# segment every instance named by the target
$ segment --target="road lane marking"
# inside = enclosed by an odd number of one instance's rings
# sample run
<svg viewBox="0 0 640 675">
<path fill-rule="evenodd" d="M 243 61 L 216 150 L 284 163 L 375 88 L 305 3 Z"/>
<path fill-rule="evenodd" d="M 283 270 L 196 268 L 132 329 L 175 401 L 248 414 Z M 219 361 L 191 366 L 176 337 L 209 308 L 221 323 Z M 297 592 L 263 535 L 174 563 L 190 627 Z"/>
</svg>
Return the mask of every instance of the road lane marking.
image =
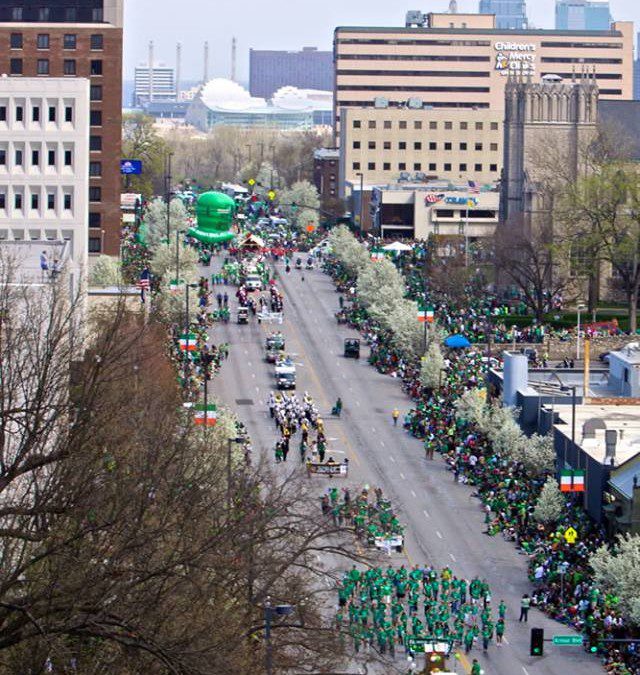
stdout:
<svg viewBox="0 0 640 675">
<path fill-rule="evenodd" d="M 380 441 L 381 446 L 384 447 L 385 447 L 385 445 L 384 441 Z"/>
<path fill-rule="evenodd" d="M 510 644 L 506 637 L 503 637 L 503 642 L 508 645 Z"/>
<path fill-rule="evenodd" d="M 361 405 L 359 401 L 356 401 L 356 404 L 359 408 L 360 406 Z"/>
<path fill-rule="evenodd" d="M 252 367 L 252 362 L 250 361 L 248 361 L 247 364 L 249 367 Z"/>
<path fill-rule="evenodd" d="M 390 458 L 391 462 L 395 463 L 396 460 L 395 459 L 393 456 L 388 457 Z"/>
<path fill-rule="evenodd" d="M 401 471 L 400 476 L 402 480 L 406 480 L 406 478 L 402 472 Z"/>
<path fill-rule="evenodd" d="M 449 554 L 449 555 L 451 559 L 455 564 L 456 560 L 456 559 L 454 555 L 450 553 Z"/>
<path fill-rule="evenodd" d="M 437 535 L 439 539 L 443 539 L 443 537 L 441 533 L 439 532 L 441 531 L 436 531 L 436 535 Z"/>
<path fill-rule="evenodd" d="M 430 518 L 430 517 L 429 513 L 425 510 L 423 510 L 423 512 L 426 518 Z"/>
<path fill-rule="evenodd" d="M 254 378 L 256 378 L 256 374 L 254 373 L 252 373 L 252 378 L 256 379 Z"/>
<path fill-rule="evenodd" d="M 414 490 L 411 490 L 411 493 L 414 498 L 417 498 L 417 495 Z"/>
<path fill-rule="evenodd" d="M 347 378 L 346 374 L 343 373 L 342 375 L 343 379 L 347 379 Z"/>
<path fill-rule="evenodd" d="M 377 433 L 377 429 L 376 431 L 375 427 L 373 427 L 371 428 L 373 433 Z"/>
<path fill-rule="evenodd" d="M 528 671 L 527 670 L 523 665 L 522 668 L 522 669 L 524 673 L 524 675 L 529 675 Z"/>
</svg>

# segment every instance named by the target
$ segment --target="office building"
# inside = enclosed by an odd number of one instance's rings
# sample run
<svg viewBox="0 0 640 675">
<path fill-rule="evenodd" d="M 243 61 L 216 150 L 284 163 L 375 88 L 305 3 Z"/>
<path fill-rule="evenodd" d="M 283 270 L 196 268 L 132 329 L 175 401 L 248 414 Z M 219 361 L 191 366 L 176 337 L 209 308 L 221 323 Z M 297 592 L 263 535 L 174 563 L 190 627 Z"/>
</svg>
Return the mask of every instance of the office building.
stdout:
<svg viewBox="0 0 640 675">
<path fill-rule="evenodd" d="M 480 184 L 494 183 L 499 179 L 502 168 L 503 130 L 503 113 L 497 110 L 485 109 L 473 110 L 436 108 L 438 109 L 377 107 L 371 108 L 341 108 L 342 133 L 340 147 L 340 196 L 344 197 L 345 181 L 354 181 L 359 173 L 363 173 L 365 182 L 373 184 L 385 184 L 397 181 L 446 179 L 451 181 L 472 180 Z"/>
<path fill-rule="evenodd" d="M 634 77 L 633 96 L 634 100 L 640 100 L 640 33 L 638 33 L 636 42 L 637 48 L 636 55 L 636 59 L 634 63 Z"/>
<path fill-rule="evenodd" d="M 121 181 L 120 175 L 122 108 L 121 104 L 122 74 L 123 0 L 49 0 L 36 5 L 30 0 L 13 0 L 0 9 L 0 73 L 7 73 L 11 79 L 36 78 L 43 83 L 47 77 L 70 79 L 87 78 L 90 82 L 89 183 L 88 244 L 90 253 L 118 254 L 120 241 L 120 203 Z"/>
<path fill-rule="evenodd" d="M 249 89 L 252 96 L 268 99 L 272 97 L 276 91 L 283 87 L 291 86 L 303 89 L 310 89 L 328 91 L 333 90 L 333 54 L 329 51 L 320 51 L 314 47 L 306 47 L 299 51 L 290 51 L 250 50 L 250 82 Z"/>
<path fill-rule="evenodd" d="M 147 64 L 141 64 L 135 68 L 134 81 L 133 107 L 139 108 L 150 102 L 163 103 L 171 101 L 176 101 L 177 97 L 175 78 L 175 69 L 161 64 L 154 65 L 152 71 Z"/>
<path fill-rule="evenodd" d="M 339 150 L 335 148 L 321 148 L 314 151 L 314 184 L 317 189 L 323 204 L 328 204 L 337 198 L 338 194 L 338 186 Z"/>
<path fill-rule="evenodd" d="M 598 0 L 556 0 L 556 17 L 555 26 L 557 30 L 577 30 L 581 31 L 602 30 L 608 30 L 613 20 L 611 16 L 609 2 Z"/>
<path fill-rule="evenodd" d="M 616 22 L 606 31 L 509 30 L 496 28 L 494 16 L 467 14 L 428 14 L 415 24 L 408 18 L 406 27 L 338 27 L 334 39 L 335 63 L 335 98 L 334 109 L 336 138 L 340 130 L 340 110 L 347 108 L 374 108 L 377 100 L 393 107 L 446 108 L 503 110 L 507 73 L 519 73 L 536 78 L 546 75 L 558 75 L 565 79 L 584 65 L 594 68 L 602 99 L 632 99 L 633 87 L 633 22 Z"/>
<path fill-rule="evenodd" d="M 86 272 L 88 247 L 89 153 L 90 86 L 88 78 L 6 78 L 0 78 L 0 239 L 4 242 L 46 241 L 54 245 L 66 246 L 66 256 L 73 285 L 77 286 Z"/>
<path fill-rule="evenodd" d="M 479 9 L 479 14 L 493 14 L 496 18 L 496 28 L 501 29 L 518 30 L 527 28 L 528 24 L 526 13 L 526 4 L 525 0 L 480 0 Z"/>
</svg>

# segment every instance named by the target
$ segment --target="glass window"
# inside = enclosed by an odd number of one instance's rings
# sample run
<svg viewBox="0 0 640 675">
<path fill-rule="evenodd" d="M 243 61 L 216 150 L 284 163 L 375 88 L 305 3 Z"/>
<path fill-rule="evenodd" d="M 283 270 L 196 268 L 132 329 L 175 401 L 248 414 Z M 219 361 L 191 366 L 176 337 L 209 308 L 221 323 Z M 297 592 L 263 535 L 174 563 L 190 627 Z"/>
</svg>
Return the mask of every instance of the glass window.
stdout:
<svg viewBox="0 0 640 675">
<path fill-rule="evenodd" d="M 64 209 L 67 210 L 71 210 L 72 206 L 72 198 L 70 194 L 65 194 L 64 197 Z"/>
<path fill-rule="evenodd" d="M 88 253 L 101 253 L 101 239 L 98 237 L 89 237 L 88 242 Z M 100 214 L 95 214 L 98 215 Z"/>
<path fill-rule="evenodd" d="M 31 208 L 36 211 L 39 207 L 39 194 L 35 193 L 31 193 Z"/>
<path fill-rule="evenodd" d="M 368 124 L 368 128 L 371 129 L 376 129 L 376 121 L 374 120 L 369 120 Z"/>
<path fill-rule="evenodd" d="M 22 209 L 22 194 L 20 193 L 15 193 L 14 198 L 14 205 L 15 209 L 20 210 Z"/>
<path fill-rule="evenodd" d="M 422 121 L 414 121 L 414 128 L 415 130 L 419 130 L 422 129 Z"/>
<path fill-rule="evenodd" d="M 429 145 L 429 150 L 437 150 L 437 143 L 435 142 L 430 142 Z"/>
<path fill-rule="evenodd" d="M 376 170 L 376 166 L 375 162 L 369 162 L 368 165 L 368 169 L 369 171 L 373 171 Z"/>
<path fill-rule="evenodd" d="M 45 6 L 46 7 L 40 7 L 38 13 L 38 20 L 41 22 L 46 22 L 50 20 L 50 8 Z"/>
<path fill-rule="evenodd" d="M 402 171 L 406 170 L 406 163 L 402 162 L 398 164 L 398 170 Z"/>
<path fill-rule="evenodd" d="M 399 124 L 399 129 L 404 130 L 408 129 L 407 128 L 407 122 L 405 121 L 400 121 Z"/>
<path fill-rule="evenodd" d="M 73 161 L 73 154 L 71 150 L 65 150 L 64 155 L 64 162 L 65 166 L 71 166 Z"/>
<path fill-rule="evenodd" d="M 92 50 L 102 50 L 104 45 L 103 34 L 92 34 L 90 40 L 90 45 Z"/>
<path fill-rule="evenodd" d="M 399 150 L 406 150 L 406 146 L 407 148 L 406 142 L 399 142 Z"/>
<path fill-rule="evenodd" d="M 6 195 L 4 192 L 0 192 L 0 209 L 6 209 Z"/>
<path fill-rule="evenodd" d="M 496 143 L 491 143 L 490 146 L 490 150 L 496 152 L 494 151 L 498 151 L 498 144 Z"/>
<path fill-rule="evenodd" d="M 483 123 L 481 122 L 476 122 L 475 125 L 475 129 L 478 130 L 483 130 Z"/>
<path fill-rule="evenodd" d="M 391 164 L 387 162 L 383 163 L 383 170 L 386 171 L 390 171 L 391 169 Z"/>
<path fill-rule="evenodd" d="M 64 59 L 63 69 L 64 75 L 76 76 L 77 72 L 76 59 Z"/>
<path fill-rule="evenodd" d="M 467 149 L 467 143 L 465 142 L 461 142 L 459 148 L 461 151 L 466 151 Z"/>
<path fill-rule="evenodd" d="M 481 164 L 475 164 L 474 167 L 474 171 L 477 172 L 482 172 L 483 170 L 483 165 Z"/>
<path fill-rule="evenodd" d="M 91 137 L 90 135 L 90 150 L 93 151 L 101 151 L 102 149 L 102 137 L 100 136 L 96 136 L 92 135 Z"/>
<path fill-rule="evenodd" d="M 101 101 L 103 94 L 103 89 L 101 85 L 91 85 L 90 90 L 90 101 Z"/>
<path fill-rule="evenodd" d="M 371 150 L 375 150 L 376 148 L 376 142 L 374 141 L 369 141 L 368 144 L 368 149 Z"/>
<path fill-rule="evenodd" d="M 65 34 L 63 39 L 63 43 L 64 49 L 75 50 L 77 46 L 77 38 L 76 34 Z"/>
<path fill-rule="evenodd" d="M 497 172 L 498 170 L 498 165 L 496 164 L 490 164 L 490 172 Z"/>
<path fill-rule="evenodd" d="M 0 165 L 5 166 L 6 164 L 6 150 L 0 150 Z"/>
<path fill-rule="evenodd" d="M 92 60 L 91 65 L 90 74 L 93 76 L 101 76 L 103 73 L 103 64 L 102 60 Z"/>
<path fill-rule="evenodd" d="M 102 213 L 89 212 L 89 227 L 95 228 L 101 226 L 102 220 Z"/>
<path fill-rule="evenodd" d="M 15 162 L 14 162 L 16 166 L 22 166 L 23 162 L 23 154 L 22 150 L 16 150 L 15 153 Z"/>
<path fill-rule="evenodd" d="M 55 150 L 49 150 L 48 153 L 48 165 L 51 166 L 55 166 L 56 162 L 56 154 Z"/>
<path fill-rule="evenodd" d="M 386 150 L 391 150 L 391 142 L 389 141 L 385 141 L 383 145 L 383 149 Z"/>
<path fill-rule="evenodd" d="M 491 123 L 490 127 L 492 131 L 497 131 L 499 128 L 499 126 L 498 122 L 491 122 Z"/>
<path fill-rule="evenodd" d="M 359 120 L 354 120 L 353 123 L 353 128 L 361 128 L 361 121 Z"/>
<path fill-rule="evenodd" d="M 40 120 L 40 108 L 37 106 L 33 106 L 32 111 L 32 121 L 37 122 Z"/>
<path fill-rule="evenodd" d="M 467 170 L 467 165 L 466 163 L 463 163 L 459 164 L 459 171 L 464 172 L 468 171 Z"/>
<path fill-rule="evenodd" d="M 421 163 L 414 163 L 413 167 L 414 171 L 420 171 L 422 167 Z"/>
<path fill-rule="evenodd" d="M 444 145 L 444 150 L 447 151 L 451 151 L 452 149 L 452 143 L 450 142 L 445 142 Z"/>
<path fill-rule="evenodd" d="M 361 147 L 361 142 L 359 141 L 354 141 L 353 144 L 353 149 L 360 149 Z"/>
<path fill-rule="evenodd" d="M 101 162 L 90 162 L 89 167 L 89 175 L 92 176 L 101 176 L 102 174 L 102 167 Z"/>
<path fill-rule="evenodd" d="M 50 122 L 55 122 L 56 120 L 56 116 L 57 112 L 55 106 L 49 106 L 48 113 L 48 118 Z"/>
<path fill-rule="evenodd" d="M 0 106 L 0 121 L 6 121 L 7 117 L 7 110 L 6 106 Z"/>
<path fill-rule="evenodd" d="M 93 8 L 92 13 L 92 21 L 95 22 L 102 22 L 103 20 L 103 9 L 101 8 Z"/>
<path fill-rule="evenodd" d="M 19 21 L 23 21 L 23 8 L 21 7 L 13 7 L 11 13 L 11 17 L 13 22 Z"/>
<path fill-rule="evenodd" d="M 73 107 L 71 106 L 66 106 L 65 109 L 65 122 L 73 122 Z"/>
<path fill-rule="evenodd" d="M 450 121 L 446 121 L 445 120 L 444 125 L 445 130 L 452 130 L 453 128 L 453 123 Z"/>
<path fill-rule="evenodd" d="M 353 166 L 353 170 L 357 170 L 356 171 L 360 170 L 361 167 L 360 162 L 354 162 L 352 166 Z"/>
<path fill-rule="evenodd" d="M 49 49 L 50 42 L 50 38 L 49 34 L 37 34 L 37 49 Z"/>
<path fill-rule="evenodd" d="M 422 143 L 420 142 L 414 142 L 414 150 L 422 150 Z"/>
<path fill-rule="evenodd" d="M 50 70 L 49 69 L 49 59 L 37 59 L 37 75 L 49 75 Z"/>
<path fill-rule="evenodd" d="M 15 75 L 23 75 L 23 59 L 19 58 L 11 58 L 10 61 L 10 74 Z"/>
<path fill-rule="evenodd" d="M 452 168 L 452 165 L 449 163 L 445 163 L 444 166 L 444 171 L 446 172 L 450 172 Z"/>
<path fill-rule="evenodd" d="M 21 106 L 16 106 L 16 121 L 23 121 L 23 107 Z"/>
<path fill-rule="evenodd" d="M 65 21 L 68 22 L 76 22 L 77 20 L 77 8 L 73 7 L 68 7 L 65 11 Z"/>
<path fill-rule="evenodd" d="M 437 121 L 431 121 L 429 124 L 429 129 L 434 130 L 438 128 L 438 125 Z"/>
<path fill-rule="evenodd" d="M 429 171 L 437 171 L 437 165 L 434 163 L 430 163 L 429 166 Z"/>
<path fill-rule="evenodd" d="M 385 122 L 384 120 L 384 129 L 391 129 L 392 127 L 392 123 L 390 120 L 386 120 Z"/>
<path fill-rule="evenodd" d="M 23 49 L 23 33 L 11 33 L 10 40 L 10 47 L 13 49 Z"/>
<path fill-rule="evenodd" d="M 101 202 L 101 187 L 97 186 L 90 186 L 89 191 L 89 202 Z"/>
<path fill-rule="evenodd" d="M 47 196 L 47 209 L 50 210 L 54 210 L 55 208 L 55 201 L 56 201 L 54 193 L 49 193 Z"/>
<path fill-rule="evenodd" d="M 460 130 L 467 130 L 468 128 L 468 123 L 466 122 L 460 122 Z"/>
<path fill-rule="evenodd" d="M 37 150 L 32 150 L 32 155 L 31 162 L 33 166 L 38 166 L 40 162 L 39 151 Z"/>
</svg>

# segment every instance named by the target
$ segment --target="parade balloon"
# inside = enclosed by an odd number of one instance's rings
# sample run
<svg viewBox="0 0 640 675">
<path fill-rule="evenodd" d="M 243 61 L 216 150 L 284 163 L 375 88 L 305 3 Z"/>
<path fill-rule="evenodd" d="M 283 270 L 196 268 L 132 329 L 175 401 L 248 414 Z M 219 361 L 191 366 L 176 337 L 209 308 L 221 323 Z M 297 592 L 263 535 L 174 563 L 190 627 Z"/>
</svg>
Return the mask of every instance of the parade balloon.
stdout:
<svg viewBox="0 0 640 675">
<path fill-rule="evenodd" d="M 236 236 L 231 230 L 237 207 L 234 200 L 226 194 L 217 192 L 207 192 L 200 195 L 196 204 L 196 226 L 189 229 L 188 234 L 201 242 L 211 244 L 222 244 L 233 240 Z"/>
</svg>

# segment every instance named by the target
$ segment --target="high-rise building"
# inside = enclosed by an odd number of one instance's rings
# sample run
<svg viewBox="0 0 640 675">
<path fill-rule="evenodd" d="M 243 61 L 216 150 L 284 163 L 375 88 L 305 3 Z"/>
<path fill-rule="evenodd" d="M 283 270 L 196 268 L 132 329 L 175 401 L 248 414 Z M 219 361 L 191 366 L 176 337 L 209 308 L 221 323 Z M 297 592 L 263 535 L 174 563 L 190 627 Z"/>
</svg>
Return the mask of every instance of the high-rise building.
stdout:
<svg viewBox="0 0 640 675">
<path fill-rule="evenodd" d="M 150 102 L 160 102 L 175 101 L 177 97 L 175 81 L 175 71 L 173 68 L 159 64 L 153 66 L 152 75 L 148 64 L 142 64 L 135 68 L 135 87 L 133 99 L 133 107 L 140 107 L 144 104 Z M 152 85 L 150 88 L 150 81 Z"/>
<path fill-rule="evenodd" d="M 314 47 L 306 47 L 299 51 L 282 51 L 250 50 L 250 92 L 252 96 L 270 99 L 279 88 L 286 86 L 292 86 L 302 89 L 313 89 L 330 91 L 333 87 L 333 54 L 329 51 L 319 51 Z"/>
<path fill-rule="evenodd" d="M 479 13 L 484 14 L 494 14 L 496 17 L 496 28 L 501 29 L 513 29 L 518 30 L 527 28 L 528 24 L 526 13 L 526 4 L 525 0 L 480 0 Z"/>
<path fill-rule="evenodd" d="M 638 33 L 637 38 L 637 46 L 636 59 L 634 63 L 634 79 L 633 96 L 634 100 L 640 100 L 640 33 Z"/>
<path fill-rule="evenodd" d="M 41 81 L 47 77 L 71 79 L 88 78 L 90 85 L 88 196 L 89 206 L 87 219 L 89 252 L 117 255 L 119 251 L 121 223 L 120 201 L 121 185 L 120 169 L 122 112 L 121 98 L 122 82 L 123 0 L 48 0 L 34 4 L 31 0 L 12 0 L 0 6 L 0 73 L 5 73 L 11 78 L 37 78 Z"/>
<path fill-rule="evenodd" d="M 555 25 L 557 30 L 580 30 L 584 31 L 593 30 L 608 30 L 613 20 L 610 11 L 609 2 L 600 0 L 556 0 L 556 20 Z"/>
</svg>

